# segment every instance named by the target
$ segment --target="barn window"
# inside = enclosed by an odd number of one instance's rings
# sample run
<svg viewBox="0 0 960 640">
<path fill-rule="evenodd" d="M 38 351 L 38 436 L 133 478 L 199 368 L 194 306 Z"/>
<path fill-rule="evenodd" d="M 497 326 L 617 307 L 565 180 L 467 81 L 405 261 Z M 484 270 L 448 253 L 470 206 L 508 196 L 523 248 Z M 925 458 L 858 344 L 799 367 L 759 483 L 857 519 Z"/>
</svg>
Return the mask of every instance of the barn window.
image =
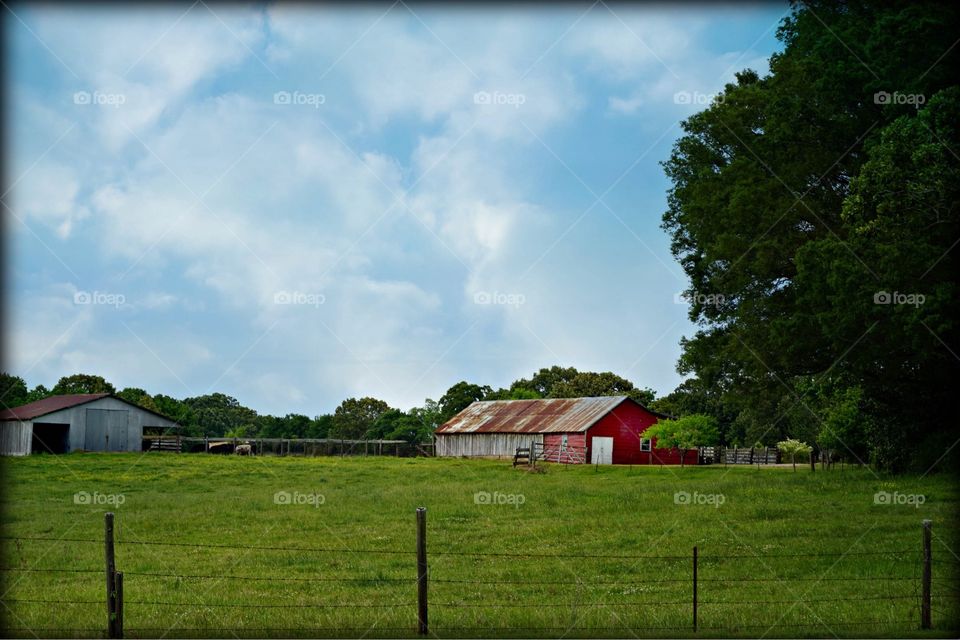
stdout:
<svg viewBox="0 0 960 640">
<path fill-rule="evenodd" d="M 561 445 L 563 449 L 567 449 L 566 448 L 568 444 L 568 435 L 563 433 L 562 437 L 562 441 Z"/>
<path fill-rule="evenodd" d="M 640 444 L 640 450 L 643 452 L 647 452 L 651 451 L 651 440 L 647 438 L 642 438 Z"/>
</svg>

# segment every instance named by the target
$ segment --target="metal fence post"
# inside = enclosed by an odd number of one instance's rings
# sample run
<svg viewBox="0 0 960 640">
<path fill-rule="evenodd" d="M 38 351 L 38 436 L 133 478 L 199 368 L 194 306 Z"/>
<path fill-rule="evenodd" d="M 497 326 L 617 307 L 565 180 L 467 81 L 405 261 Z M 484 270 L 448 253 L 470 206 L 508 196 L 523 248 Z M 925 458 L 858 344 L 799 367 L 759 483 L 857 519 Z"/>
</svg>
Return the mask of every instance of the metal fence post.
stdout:
<svg viewBox="0 0 960 640">
<path fill-rule="evenodd" d="M 122 639 L 124 636 L 124 617 L 123 604 L 124 600 L 123 591 L 123 572 L 115 572 L 115 586 L 117 610 L 116 621 L 116 637 Z"/>
<path fill-rule="evenodd" d="M 114 516 L 113 512 L 106 512 L 105 517 L 105 572 L 107 619 L 107 638 L 117 638 L 117 615 L 116 582 L 114 539 Z"/>
<path fill-rule="evenodd" d="M 693 546 L 693 588 L 692 592 L 693 616 L 693 631 L 696 632 L 698 628 L 698 546 Z"/>
<path fill-rule="evenodd" d="M 932 570 L 932 554 L 931 533 L 932 521 L 928 519 L 922 520 L 923 540 L 923 563 L 922 586 L 921 621 L 921 629 L 931 629 L 931 592 Z"/>
<path fill-rule="evenodd" d="M 417 580 L 418 602 L 418 634 L 425 635 L 429 634 L 428 621 L 428 606 L 427 602 L 428 584 L 428 573 L 426 543 L 426 508 L 420 507 L 416 509 L 417 533 Z"/>
</svg>

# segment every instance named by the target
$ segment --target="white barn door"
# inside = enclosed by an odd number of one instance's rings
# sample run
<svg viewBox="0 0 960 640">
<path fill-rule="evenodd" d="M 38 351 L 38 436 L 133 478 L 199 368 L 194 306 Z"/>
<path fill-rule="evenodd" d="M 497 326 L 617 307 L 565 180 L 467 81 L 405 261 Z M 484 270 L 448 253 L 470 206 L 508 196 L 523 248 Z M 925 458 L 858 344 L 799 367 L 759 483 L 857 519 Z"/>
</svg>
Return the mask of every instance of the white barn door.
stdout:
<svg viewBox="0 0 960 640">
<path fill-rule="evenodd" d="M 597 437 L 595 436 L 591 438 L 591 464 L 612 464 L 612 456 L 614 439 L 611 437 Z"/>
</svg>

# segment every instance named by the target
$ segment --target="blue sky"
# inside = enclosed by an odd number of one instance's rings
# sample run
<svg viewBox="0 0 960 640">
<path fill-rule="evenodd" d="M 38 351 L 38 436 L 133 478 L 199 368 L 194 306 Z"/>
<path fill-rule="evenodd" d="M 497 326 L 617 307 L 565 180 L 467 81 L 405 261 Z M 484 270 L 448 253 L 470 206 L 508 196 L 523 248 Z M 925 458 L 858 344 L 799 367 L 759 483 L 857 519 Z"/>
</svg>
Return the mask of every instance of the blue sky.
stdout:
<svg viewBox="0 0 960 640">
<path fill-rule="evenodd" d="M 680 338 L 695 331 L 676 295 L 687 286 L 660 225 L 668 184 L 660 166 L 680 132 L 679 124 L 745 67 L 765 73 L 785 4 L 687 6 L 574 4 L 494 10 L 436 5 L 286 6 L 243 8 L 201 4 L 136 8 L 19 7 L 8 28 L 8 192 L 3 201 L 8 238 L 6 366 L 35 386 L 74 372 L 99 373 L 115 384 L 183 398 L 220 390 L 265 413 L 330 412 L 346 396 L 373 395 L 406 410 L 463 379 L 498 387 L 552 364 L 616 373 L 665 394 L 681 381 L 675 370 Z"/>
</svg>

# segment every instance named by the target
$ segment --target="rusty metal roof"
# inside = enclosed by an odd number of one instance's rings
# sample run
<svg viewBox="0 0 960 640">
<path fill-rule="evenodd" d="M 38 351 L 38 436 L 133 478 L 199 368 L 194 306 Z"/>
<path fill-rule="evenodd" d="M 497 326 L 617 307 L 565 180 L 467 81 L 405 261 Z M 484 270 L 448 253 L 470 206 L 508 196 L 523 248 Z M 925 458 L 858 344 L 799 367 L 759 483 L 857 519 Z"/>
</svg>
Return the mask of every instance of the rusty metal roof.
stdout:
<svg viewBox="0 0 960 640">
<path fill-rule="evenodd" d="M 8 421 L 13 420 L 28 420 L 64 409 L 87 403 L 111 395 L 107 393 L 99 393 L 97 394 L 72 394 L 52 396 L 24 405 L 0 411 L 0 420 Z"/>
<path fill-rule="evenodd" d="M 156 411 L 142 407 L 109 393 L 98 393 L 94 394 L 69 394 L 52 396 L 24 405 L 0 411 L 0 421 L 28 421 L 45 415 L 91 402 L 107 397 L 111 397 L 135 408 L 163 419 L 177 425 L 175 420 Z M 155 425 L 143 425 L 147 426 L 157 426 Z"/>
<path fill-rule="evenodd" d="M 476 401 L 435 430 L 437 434 L 484 433 L 560 433 L 583 432 L 628 398 L 626 395 L 597 397 L 557 399 Z"/>
</svg>

